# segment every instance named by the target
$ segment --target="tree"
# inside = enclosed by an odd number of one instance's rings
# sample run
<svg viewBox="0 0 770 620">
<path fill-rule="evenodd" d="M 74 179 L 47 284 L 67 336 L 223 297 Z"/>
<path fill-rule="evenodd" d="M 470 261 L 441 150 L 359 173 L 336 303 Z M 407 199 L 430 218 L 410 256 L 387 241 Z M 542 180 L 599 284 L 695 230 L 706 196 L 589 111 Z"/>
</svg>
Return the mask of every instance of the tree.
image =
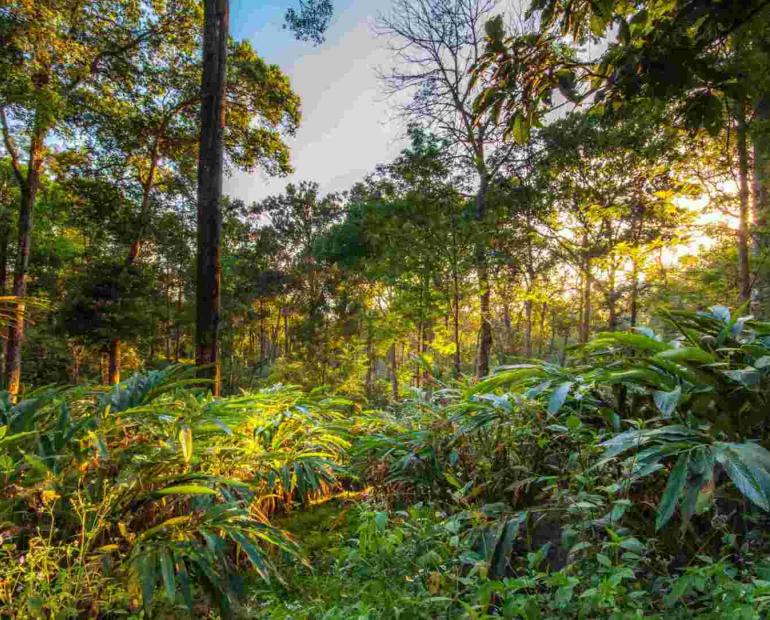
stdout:
<svg viewBox="0 0 770 620">
<path fill-rule="evenodd" d="M 491 16 L 497 5 L 491 0 L 396 0 L 390 15 L 380 21 L 380 29 L 383 35 L 390 37 L 395 56 L 399 64 L 383 79 L 391 92 L 405 92 L 412 96 L 404 108 L 404 113 L 448 141 L 462 166 L 476 175 L 475 202 L 475 217 L 481 230 L 487 217 L 487 200 L 491 182 L 504 166 L 511 163 L 515 155 L 514 143 L 502 144 L 503 130 L 497 125 L 495 116 L 473 106 L 480 91 L 479 85 L 472 77 L 471 70 L 483 55 L 484 21 Z M 486 240 L 480 235 L 476 244 L 475 261 L 479 287 L 480 326 L 476 365 L 477 378 L 489 374 L 492 343 L 491 308 L 491 290 Z"/>
<path fill-rule="evenodd" d="M 79 175 L 110 183 L 121 193 L 120 207 L 127 222 L 116 242 L 126 248 L 125 266 L 130 267 L 139 259 L 144 244 L 151 236 L 152 223 L 164 209 L 178 213 L 186 207 L 193 178 L 198 147 L 201 60 L 197 39 L 200 27 L 197 3 L 188 3 L 188 11 L 179 17 L 174 35 L 141 48 L 121 76 L 118 90 L 113 83 L 96 90 L 85 102 L 85 108 L 78 116 L 78 129 L 89 132 L 89 156 L 77 169 Z M 278 67 L 266 63 L 256 55 L 250 44 L 229 40 L 227 78 L 224 95 L 232 107 L 223 136 L 223 165 L 248 170 L 259 167 L 271 174 L 284 174 L 290 169 L 288 149 L 282 137 L 294 133 L 299 121 L 299 100 Z"/>
<path fill-rule="evenodd" d="M 341 198 L 335 194 L 320 196 L 318 183 L 301 182 L 297 185 L 290 183 L 283 194 L 271 196 L 253 206 L 252 217 L 266 218 L 276 239 L 280 240 L 282 248 L 274 263 L 291 281 L 293 294 L 282 309 L 285 341 L 284 354 L 288 355 L 291 344 L 288 323 L 292 308 L 299 311 L 302 321 L 300 325 L 306 363 L 311 366 L 318 361 L 323 362 L 322 352 L 325 348 L 325 315 L 328 305 L 328 279 L 318 263 L 313 251 L 315 243 L 339 218 L 342 212 Z"/>
<path fill-rule="evenodd" d="M 200 367 L 202 376 L 211 378 L 214 395 L 218 395 L 220 390 L 220 371 L 218 355 L 218 330 L 220 318 L 220 293 L 221 275 L 220 252 L 222 221 L 221 205 L 224 156 L 227 56 L 229 29 L 229 0 L 204 0 L 203 67 L 201 82 L 201 123 L 198 162 L 196 293 L 196 364 Z M 287 14 L 287 22 L 297 37 L 322 41 L 322 34 L 328 23 L 331 6 L 329 0 L 310 0 L 302 3 L 299 14 L 291 9 Z"/>
<path fill-rule="evenodd" d="M 85 9 L 77 2 L 17 2 L 2 12 L 3 44 L 0 54 L 0 70 L 4 77 L 0 82 L 0 122 L 4 144 L 20 189 L 17 254 L 14 272 L 13 295 L 23 300 L 26 294 L 34 210 L 43 172 L 55 153 L 56 144 L 52 139 L 62 128 L 62 122 L 72 115 L 82 94 L 98 80 L 106 80 L 137 47 L 145 41 L 161 36 L 174 20 L 176 6 L 173 2 L 144 19 L 137 1 L 104 0 Z M 24 334 L 24 302 L 17 304 L 17 316 L 8 333 L 6 368 L 8 387 L 14 400 L 19 393 L 21 378 L 21 346 Z"/>
<path fill-rule="evenodd" d="M 109 351 L 107 383 L 114 384 L 120 383 L 121 365 L 121 348 L 124 341 L 135 342 L 142 336 L 149 336 L 153 325 L 152 316 L 158 309 L 156 302 L 158 298 L 156 284 L 149 270 L 138 265 L 126 266 L 122 261 L 95 262 L 70 290 L 62 311 L 62 321 L 67 332 L 85 342 Z"/>
<path fill-rule="evenodd" d="M 660 129 L 658 117 L 645 118 L 639 110 L 638 115 L 617 126 L 609 125 L 594 115 L 574 113 L 542 130 L 540 137 L 545 147 L 539 159 L 538 190 L 548 206 L 542 232 L 551 238 L 560 254 L 578 273 L 580 280 L 580 301 L 579 340 L 584 343 L 589 339 L 594 318 L 593 302 L 594 290 L 597 286 L 605 297 L 609 329 L 617 329 L 619 322 L 618 305 L 622 298 L 621 283 L 629 297 L 630 324 L 635 324 L 641 262 L 645 252 L 658 247 L 660 242 L 671 243 L 677 239 L 677 226 L 686 221 L 686 213 L 673 199 L 679 195 L 692 196 L 696 190 L 686 180 L 680 166 L 686 155 L 677 145 L 675 131 Z"/>
</svg>

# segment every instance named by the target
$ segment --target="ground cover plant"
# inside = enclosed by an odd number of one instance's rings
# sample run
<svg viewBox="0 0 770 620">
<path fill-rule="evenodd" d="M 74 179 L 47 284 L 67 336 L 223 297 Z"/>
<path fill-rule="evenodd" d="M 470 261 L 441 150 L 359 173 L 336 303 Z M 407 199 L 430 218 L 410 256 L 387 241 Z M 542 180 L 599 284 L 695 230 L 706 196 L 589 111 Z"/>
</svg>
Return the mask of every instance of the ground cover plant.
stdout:
<svg viewBox="0 0 770 620">
<path fill-rule="evenodd" d="M 0 619 L 322 619 L 770 619 L 770 0 L 427 0 L 231 2 L 227 0 L 15 0 L 0 3 Z"/>
<path fill-rule="evenodd" d="M 200 613 L 234 617 L 296 618 L 577 617 L 763 617 L 770 605 L 770 566 L 766 534 L 770 469 L 763 416 L 750 416 L 766 400 L 770 325 L 715 309 L 699 313 L 664 313 L 662 329 L 602 334 L 572 353 L 573 364 L 530 363 L 502 368 L 483 383 L 424 391 L 388 410 L 362 410 L 351 401 L 283 386 L 216 400 L 191 382 L 188 370 L 180 366 L 136 376 L 110 390 L 46 388 L 3 410 L 3 608 L 10 616 L 59 617 Z"/>
</svg>

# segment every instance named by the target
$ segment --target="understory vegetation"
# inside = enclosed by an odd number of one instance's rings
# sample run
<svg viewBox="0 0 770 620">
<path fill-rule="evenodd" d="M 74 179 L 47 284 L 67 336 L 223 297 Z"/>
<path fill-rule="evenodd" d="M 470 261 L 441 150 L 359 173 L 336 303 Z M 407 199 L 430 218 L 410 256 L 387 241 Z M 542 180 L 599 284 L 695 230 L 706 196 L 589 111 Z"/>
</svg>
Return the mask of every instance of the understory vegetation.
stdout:
<svg viewBox="0 0 770 620">
<path fill-rule="evenodd" d="M 2 408 L 3 550 L 0 602 L 10 617 L 164 617 L 186 613 L 215 617 L 314 618 L 641 618 L 761 618 L 770 612 L 770 562 L 769 558 L 770 454 L 764 447 L 770 384 L 770 324 L 732 315 L 724 306 L 706 313 L 664 313 L 658 334 L 647 328 L 601 334 L 570 353 L 569 364 L 525 363 L 505 367 L 476 385 L 436 384 L 387 409 L 365 410 L 345 399 L 282 385 L 217 400 L 190 383 L 189 371 L 179 365 L 135 376 L 110 390 L 43 388 L 13 406 L 6 400 Z"/>
<path fill-rule="evenodd" d="M 758 620 L 770 618 L 770 0 L 425 0 L 232 2 L 228 0 L 3 0 L 0 4 L 0 620 L 247 620 L 632 620 Z M 384 59 L 376 74 L 380 98 L 361 68 Z M 298 91 L 316 96 L 304 110 Z"/>
</svg>

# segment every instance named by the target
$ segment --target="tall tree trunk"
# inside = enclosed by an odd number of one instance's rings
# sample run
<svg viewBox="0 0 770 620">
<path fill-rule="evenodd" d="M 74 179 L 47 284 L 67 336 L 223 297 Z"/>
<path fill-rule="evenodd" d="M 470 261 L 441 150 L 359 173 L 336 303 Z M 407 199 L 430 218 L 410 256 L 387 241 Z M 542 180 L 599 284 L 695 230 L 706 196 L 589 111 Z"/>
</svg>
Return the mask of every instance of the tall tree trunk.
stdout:
<svg viewBox="0 0 770 620">
<path fill-rule="evenodd" d="M 638 317 L 638 303 L 639 285 L 638 262 L 637 258 L 635 256 L 632 260 L 630 308 L 630 323 L 631 327 L 635 327 L 637 325 Z"/>
<path fill-rule="evenodd" d="M 140 209 L 140 219 L 138 228 L 135 237 L 130 246 L 127 264 L 131 265 L 135 262 L 139 255 L 141 250 L 141 246 L 148 225 L 150 206 L 151 193 L 154 185 L 155 174 L 159 157 L 159 140 L 157 136 L 151 148 L 150 159 L 150 164 L 147 177 L 142 184 L 142 201 Z"/>
<path fill-rule="evenodd" d="M 615 331 L 618 325 L 617 308 L 616 275 L 616 270 L 614 264 L 609 267 L 609 271 L 607 299 L 608 309 L 608 325 L 609 331 Z"/>
<path fill-rule="evenodd" d="M 367 330 L 366 348 L 367 362 L 367 366 L 365 384 L 365 394 L 370 400 L 374 394 L 375 378 L 375 361 L 373 341 L 373 337 L 371 321 L 368 321 Z"/>
<path fill-rule="evenodd" d="M 752 305 L 752 315 L 763 318 L 770 316 L 770 283 L 766 274 L 770 273 L 770 266 L 766 264 L 770 259 L 768 255 L 770 251 L 770 95 L 765 95 L 756 105 L 754 123 L 759 129 L 753 137 L 753 210 L 756 263 L 759 270 Z"/>
<path fill-rule="evenodd" d="M 422 320 L 420 320 L 417 326 L 417 337 L 416 350 L 417 354 L 415 362 L 414 379 L 415 386 L 419 388 L 421 380 L 421 366 L 419 358 L 422 352 L 423 344 L 423 327 Z"/>
<path fill-rule="evenodd" d="M 740 200 L 739 209 L 738 252 L 739 263 L 738 268 L 738 279 L 740 300 L 744 303 L 751 301 L 751 282 L 749 248 L 749 220 L 750 216 L 749 193 L 749 173 L 747 135 L 745 112 L 743 104 L 737 105 L 736 119 L 737 125 L 736 129 L 737 135 L 739 195 Z"/>
<path fill-rule="evenodd" d="M 533 304 L 531 298 L 526 298 L 524 305 L 525 322 L 524 331 L 524 356 L 528 358 L 532 356 L 532 338 L 533 316 Z"/>
<path fill-rule="evenodd" d="M 556 327 L 556 310 L 552 308 L 551 313 L 551 326 L 549 343 L 548 348 L 548 356 L 552 353 L 555 347 Z"/>
<path fill-rule="evenodd" d="M 260 363 L 264 362 L 265 358 L 266 348 L 265 335 L 266 337 L 265 328 L 265 320 L 264 305 L 262 301 L 260 301 L 260 309 L 259 332 L 259 347 Z"/>
<path fill-rule="evenodd" d="M 180 281 L 177 293 L 176 308 L 175 342 L 174 353 L 174 358 L 176 363 L 179 363 L 181 352 L 181 329 L 182 323 L 181 319 L 182 301 L 182 297 L 183 291 L 182 284 Z"/>
<path fill-rule="evenodd" d="M 590 258 L 586 258 L 584 263 L 583 276 L 583 290 L 582 313 L 580 335 L 580 342 L 585 344 L 588 340 L 590 335 L 591 315 L 592 315 L 591 304 L 592 275 L 591 271 L 592 267 Z"/>
<path fill-rule="evenodd" d="M 108 381 L 111 386 L 120 383 L 121 361 L 121 340 L 116 338 L 110 342 L 108 368 Z"/>
<path fill-rule="evenodd" d="M 489 268 L 486 253 L 485 241 L 481 240 L 476 243 L 475 257 L 479 286 L 480 321 L 476 362 L 476 378 L 479 379 L 489 374 L 490 368 L 490 358 L 493 341 L 491 322 L 491 289 L 489 275 Z M 488 180 L 485 173 L 480 172 L 480 185 L 476 195 L 476 219 L 479 224 L 483 223 L 486 215 L 486 202 L 488 187 Z"/>
<path fill-rule="evenodd" d="M 288 309 L 283 309 L 283 320 L 284 342 L 284 357 L 288 357 L 290 352 L 290 337 L 289 332 L 288 313 Z"/>
<path fill-rule="evenodd" d="M 201 90 L 201 124 L 198 171 L 197 252 L 196 327 L 196 363 L 202 376 L 212 381 L 212 393 L 219 396 L 221 379 L 218 349 L 218 331 L 220 319 L 220 283 L 221 277 L 220 248 L 222 224 L 221 203 L 223 175 L 223 162 L 225 114 L 226 59 L 229 22 L 229 0 L 204 0 L 203 68 Z"/>
<path fill-rule="evenodd" d="M 11 216 L 9 211 L 5 211 L 4 216 L 0 222 L 0 296 L 5 296 L 7 289 L 8 259 L 8 251 L 10 238 L 11 226 L 10 218 Z M 3 338 L 0 342 L 0 385 L 5 385 L 5 366 L 7 339 Z"/>
<path fill-rule="evenodd" d="M 396 343 L 394 342 L 389 349 L 388 353 L 389 363 L 389 370 L 392 394 L 394 401 L 399 401 L 399 384 L 398 377 L 397 358 Z"/>
<path fill-rule="evenodd" d="M 546 338 L 545 335 L 545 327 L 546 315 L 548 308 L 546 301 L 541 304 L 540 320 L 538 334 L 539 332 L 538 353 L 540 355 L 542 355 L 545 345 Z"/>
<path fill-rule="evenodd" d="M 509 303 L 506 299 L 503 306 L 503 324 L 505 331 L 505 341 L 503 347 L 504 351 L 507 353 L 511 352 L 514 346 L 513 329 Z"/>
<path fill-rule="evenodd" d="M 6 295 L 8 267 L 8 252 L 11 228 L 10 217 L 9 213 L 0 222 L 0 295 Z"/>
<path fill-rule="evenodd" d="M 454 375 L 456 379 L 460 377 L 461 371 L 461 354 L 460 343 L 459 320 L 460 309 L 459 306 L 459 280 L 456 265 L 453 268 L 453 336 L 455 348 L 453 357 L 454 365 Z"/>
<path fill-rule="evenodd" d="M 561 350 L 560 355 L 560 365 L 564 365 L 566 361 L 567 349 L 568 342 L 569 340 L 569 336 L 570 332 L 569 327 L 566 327 L 563 333 L 563 341 Z"/>
<path fill-rule="evenodd" d="M 27 280 L 31 247 L 31 237 L 33 225 L 33 213 L 43 165 L 45 132 L 41 129 L 33 134 L 29 150 L 29 160 L 26 179 L 21 188 L 21 199 L 19 213 L 17 254 L 14 274 L 12 294 L 17 298 L 13 323 L 9 326 L 6 353 L 6 381 L 12 402 L 17 402 L 21 381 L 21 351 L 24 335 L 24 319 L 25 305 L 23 301 L 27 291 Z"/>
</svg>

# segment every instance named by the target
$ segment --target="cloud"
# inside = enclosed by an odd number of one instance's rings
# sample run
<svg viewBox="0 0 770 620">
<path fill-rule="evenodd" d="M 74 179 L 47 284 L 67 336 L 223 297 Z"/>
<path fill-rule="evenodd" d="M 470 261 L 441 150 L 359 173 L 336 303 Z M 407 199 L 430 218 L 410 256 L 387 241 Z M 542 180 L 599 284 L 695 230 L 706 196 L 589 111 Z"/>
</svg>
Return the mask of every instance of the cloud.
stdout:
<svg viewBox="0 0 770 620">
<path fill-rule="evenodd" d="M 402 128 L 392 118 L 391 104 L 385 99 L 374 71 L 374 67 L 389 63 L 389 54 L 382 41 L 373 35 L 370 22 L 380 3 L 365 0 L 340 7 L 324 44 L 316 48 L 294 42 L 288 35 L 281 36 L 275 31 L 281 27 L 272 18 L 252 34 L 254 47 L 269 60 L 278 63 L 289 77 L 302 102 L 303 122 L 295 137 L 289 140 L 295 173 L 288 178 L 270 179 L 262 173 L 236 173 L 225 181 L 225 193 L 250 202 L 281 191 L 288 182 L 302 179 L 318 181 L 323 192 L 343 190 L 372 171 L 376 165 L 392 159 L 402 148 Z M 260 49 L 260 42 L 271 45 L 264 51 Z M 274 15 L 277 9 L 272 5 L 270 15 Z M 238 19 L 235 9 L 233 19 Z"/>
</svg>

